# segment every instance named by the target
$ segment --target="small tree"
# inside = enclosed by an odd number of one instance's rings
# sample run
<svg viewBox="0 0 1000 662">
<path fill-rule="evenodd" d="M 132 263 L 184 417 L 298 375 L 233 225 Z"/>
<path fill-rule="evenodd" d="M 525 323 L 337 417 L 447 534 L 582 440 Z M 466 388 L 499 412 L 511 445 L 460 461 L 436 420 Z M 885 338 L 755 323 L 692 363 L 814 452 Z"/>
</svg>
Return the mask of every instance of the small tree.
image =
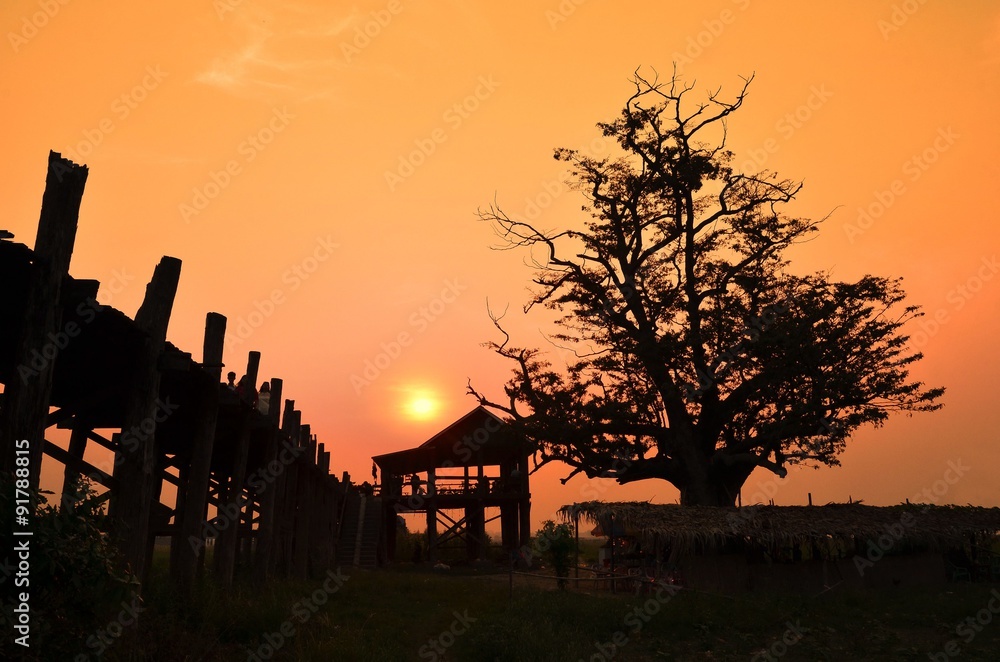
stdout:
<svg viewBox="0 0 1000 662">
<path fill-rule="evenodd" d="M 864 424 L 882 425 L 893 412 L 935 411 L 943 391 L 909 379 L 908 368 L 922 356 L 908 347 L 903 325 L 922 313 L 906 303 L 900 280 L 867 275 L 854 282 L 835 281 L 826 273 L 791 273 L 783 252 L 815 232 L 820 222 L 784 215 L 781 207 L 794 199 L 802 184 L 768 173 L 737 173 L 726 145 L 726 118 L 742 106 L 751 78 L 730 102 L 713 92 L 701 103 L 691 103 L 688 88 L 675 78 L 665 84 L 635 74 L 634 88 L 618 119 L 597 126 L 621 148 L 619 154 L 597 159 L 574 150 L 556 149 L 555 158 L 569 165 L 589 217 L 582 228 L 546 232 L 493 206 L 479 216 L 492 223 L 507 248 L 539 249 L 544 255 L 533 282 L 538 288 L 524 310 L 540 304 L 563 313 L 553 339 L 575 353 L 567 371 L 556 371 L 537 349 L 513 347 L 497 316 L 493 318 L 506 340 L 488 345 L 516 364 L 503 402 L 493 402 L 469 386 L 482 404 L 507 413 L 520 433 L 533 442 L 542 463 L 559 460 L 573 467 L 563 483 L 577 473 L 629 482 L 647 479 L 665 479 L 678 488 L 682 504 L 732 505 L 746 479 L 758 466 L 784 477 L 788 465 L 809 462 L 835 466 L 850 434 Z"/>
<path fill-rule="evenodd" d="M 8 655 L 7 659 L 72 659 L 82 652 L 102 651 L 112 646 L 122 634 L 115 617 L 127 604 L 141 611 L 138 580 L 121 569 L 124 563 L 102 528 L 105 524 L 104 502 L 85 479 L 79 479 L 67 487 L 66 494 L 59 507 L 44 503 L 40 493 L 33 492 L 30 520 L 31 538 L 30 602 L 32 615 L 30 650 L 13 645 L 13 628 L 5 623 L 8 633 L 0 647 L 0 657 Z M 8 550 L 13 549 L 13 481 L 4 476 L 0 481 L 0 538 Z M 5 599 L 3 609 L 5 621 L 17 622 L 12 606 Z M 5 587 L 16 592 L 14 577 L 9 577 Z"/>
<path fill-rule="evenodd" d="M 545 520 L 541 529 L 536 532 L 536 547 L 541 553 L 543 559 L 552 566 L 559 578 L 557 582 L 560 589 L 565 589 L 570 569 L 575 548 L 575 542 L 572 530 L 568 524 L 556 524 L 550 520 Z"/>
</svg>

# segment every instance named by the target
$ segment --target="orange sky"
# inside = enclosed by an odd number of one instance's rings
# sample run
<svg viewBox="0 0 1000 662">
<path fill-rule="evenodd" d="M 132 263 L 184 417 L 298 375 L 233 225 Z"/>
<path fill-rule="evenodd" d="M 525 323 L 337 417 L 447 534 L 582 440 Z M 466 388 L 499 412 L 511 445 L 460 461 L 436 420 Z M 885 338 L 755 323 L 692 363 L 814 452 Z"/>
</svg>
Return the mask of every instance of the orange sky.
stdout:
<svg viewBox="0 0 1000 662">
<path fill-rule="evenodd" d="M 262 378 L 277 376 L 332 454 L 335 469 L 368 478 L 371 455 L 416 445 L 476 404 L 464 393 L 466 380 L 496 396 L 510 367 L 479 344 L 496 337 L 485 306 L 511 309 L 505 321 L 518 344 L 540 344 L 550 325 L 543 314 L 520 315 L 530 273 L 518 253 L 490 251 L 495 238 L 474 212 L 492 201 L 549 229 L 578 224 L 579 200 L 561 186 L 554 146 L 602 149 L 594 123 L 614 117 L 629 92 L 628 77 L 638 65 L 668 73 L 674 60 L 701 89 L 735 90 L 741 75 L 757 73 L 748 101 L 729 126 L 739 163 L 762 165 L 806 184 L 791 212 L 815 218 L 833 212 L 819 238 L 794 253 L 796 270 L 828 269 L 844 280 L 866 272 L 903 276 L 911 299 L 940 321 L 923 336 L 919 379 L 948 388 L 944 410 L 858 432 L 840 468 L 795 471 L 783 482 L 755 473 L 743 495 L 765 488 L 778 503 L 856 499 L 883 505 L 913 497 L 943 479 L 951 461 L 969 467 L 939 501 L 1000 505 L 997 387 L 1000 230 L 997 223 L 1000 8 L 988 0 L 947 3 L 849 1 L 834 3 L 734 0 L 707 2 L 427 2 L 283 3 L 254 0 L 108 4 L 13 0 L 0 8 L 5 44 L 0 49 L 1 226 L 32 243 L 50 147 L 91 166 L 71 272 L 104 282 L 101 300 L 134 315 L 155 262 L 164 254 L 183 259 L 183 271 L 168 338 L 198 357 L 206 311 L 226 314 L 232 336 L 226 360 L 241 375 L 249 349 L 262 351 Z M 663 481 L 619 488 L 606 481 L 557 484 L 563 470 L 552 466 L 535 474 L 533 520 L 546 519 L 559 505 L 592 496 L 675 501 L 678 492 Z M 369 385 L 351 380 L 403 333 L 407 342 Z M 417 396 L 440 404 L 429 420 L 412 420 L 405 407 Z"/>
</svg>

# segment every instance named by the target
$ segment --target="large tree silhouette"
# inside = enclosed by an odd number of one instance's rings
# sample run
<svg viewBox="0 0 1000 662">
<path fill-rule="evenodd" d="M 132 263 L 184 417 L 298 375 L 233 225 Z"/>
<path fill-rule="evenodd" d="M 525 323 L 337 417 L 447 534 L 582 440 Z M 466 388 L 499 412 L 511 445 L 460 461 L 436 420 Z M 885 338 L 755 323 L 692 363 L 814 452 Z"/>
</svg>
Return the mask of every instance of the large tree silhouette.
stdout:
<svg viewBox="0 0 1000 662">
<path fill-rule="evenodd" d="M 582 228 L 547 232 L 491 206 L 479 216 L 492 223 L 507 248 L 524 248 L 538 256 L 533 295 L 524 310 L 540 304 L 561 312 L 554 340 L 575 352 L 567 370 L 555 370 L 538 349 L 513 347 L 499 317 L 493 317 L 505 340 L 487 344 L 516 363 L 505 402 L 493 402 L 470 385 L 469 390 L 484 405 L 506 413 L 535 446 L 539 463 L 560 460 L 573 468 L 564 483 L 578 473 L 628 482 L 654 478 L 668 481 L 680 490 L 682 504 L 731 505 L 748 476 L 759 466 L 784 477 L 787 465 L 808 462 L 835 465 L 852 431 L 865 424 L 881 425 L 893 411 L 930 411 L 940 407 L 941 388 L 928 388 L 908 376 L 908 367 L 922 355 L 909 349 L 903 325 L 920 314 L 918 306 L 906 305 L 900 280 L 868 275 L 855 282 L 836 282 L 826 272 L 798 276 L 790 271 L 783 252 L 816 231 L 819 222 L 787 216 L 780 209 L 797 195 L 802 185 L 767 172 L 751 175 L 733 171 L 733 154 L 726 149 L 726 118 L 742 106 L 752 76 L 729 102 L 718 91 L 691 103 L 692 88 L 676 78 L 664 83 L 638 75 L 619 119 L 597 125 L 616 145 L 615 155 L 597 159 L 574 150 L 557 149 L 554 157 L 568 164 L 588 216 Z"/>
</svg>

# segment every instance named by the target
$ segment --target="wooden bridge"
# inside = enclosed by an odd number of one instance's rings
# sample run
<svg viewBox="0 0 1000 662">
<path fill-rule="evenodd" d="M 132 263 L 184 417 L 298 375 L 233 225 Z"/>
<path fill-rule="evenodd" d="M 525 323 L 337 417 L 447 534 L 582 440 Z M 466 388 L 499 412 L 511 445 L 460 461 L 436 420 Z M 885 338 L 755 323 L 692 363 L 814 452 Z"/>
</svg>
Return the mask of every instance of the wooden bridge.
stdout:
<svg viewBox="0 0 1000 662">
<path fill-rule="evenodd" d="M 30 440 L 31 486 L 38 487 L 43 454 L 63 464 L 68 482 L 83 474 L 108 489 L 110 530 L 130 569 L 141 579 L 147 575 L 156 536 L 171 536 L 170 572 L 180 590 L 188 592 L 205 560 L 206 541 L 215 540 L 213 572 L 224 585 L 232 582 L 237 568 L 263 581 L 274 574 L 303 577 L 323 575 L 333 565 L 341 513 L 351 490 L 346 472 L 341 481 L 330 474 L 330 454 L 316 438 L 291 399 L 284 399 L 282 379 L 270 378 L 270 403 L 255 403 L 261 356 L 252 350 L 246 358 L 246 383 L 240 393 L 221 383 L 226 317 L 207 312 L 201 361 L 165 340 L 181 269 L 181 260 L 166 256 L 157 264 L 135 318 L 97 302 L 98 281 L 75 279 L 68 273 L 88 169 L 50 152 L 40 219 L 34 248 L 0 238 L 0 286 L 5 304 L 0 333 L 0 436 L 4 471 L 13 472 L 15 441 Z M 115 452 L 114 470 L 106 472 L 83 458 L 90 442 Z M 67 449 L 45 438 L 53 426 L 71 430 Z M 173 507 L 160 502 L 164 480 L 176 486 L 177 497 Z M 210 505 L 219 513 L 209 520 Z"/>
</svg>

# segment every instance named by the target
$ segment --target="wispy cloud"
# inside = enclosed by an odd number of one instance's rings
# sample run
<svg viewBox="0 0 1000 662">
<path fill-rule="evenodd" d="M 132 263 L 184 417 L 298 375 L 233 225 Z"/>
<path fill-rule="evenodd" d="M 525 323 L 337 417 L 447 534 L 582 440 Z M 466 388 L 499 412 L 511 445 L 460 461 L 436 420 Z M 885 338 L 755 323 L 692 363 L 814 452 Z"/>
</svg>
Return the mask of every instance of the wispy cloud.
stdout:
<svg viewBox="0 0 1000 662">
<path fill-rule="evenodd" d="M 342 9 L 334 16 L 317 15 L 316 9 L 292 5 L 282 5 L 274 11 L 248 8 L 226 18 L 241 45 L 215 57 L 209 65 L 195 76 L 195 82 L 213 87 L 238 96 L 273 98 L 279 96 L 299 101 L 332 96 L 335 80 L 332 74 L 345 67 L 334 38 L 350 28 L 360 14 L 355 8 L 345 16 Z"/>
</svg>

